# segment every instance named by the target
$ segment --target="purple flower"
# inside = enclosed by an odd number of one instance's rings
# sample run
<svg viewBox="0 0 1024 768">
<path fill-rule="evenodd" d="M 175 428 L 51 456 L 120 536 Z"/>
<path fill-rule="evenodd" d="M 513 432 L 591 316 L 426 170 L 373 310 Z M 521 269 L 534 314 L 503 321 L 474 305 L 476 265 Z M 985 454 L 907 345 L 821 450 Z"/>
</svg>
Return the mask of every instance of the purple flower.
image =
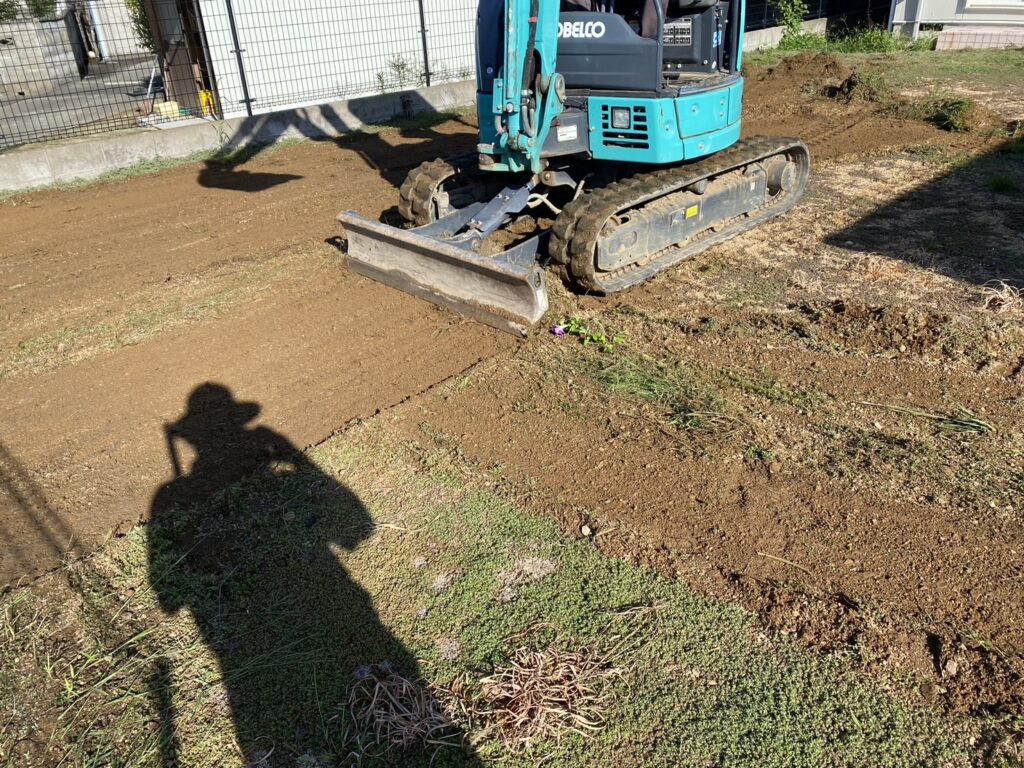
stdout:
<svg viewBox="0 0 1024 768">
<path fill-rule="evenodd" d="M 563 337 L 567 335 L 566 329 L 560 325 L 555 325 L 551 327 L 550 332 L 554 335 L 558 337 Z"/>
</svg>

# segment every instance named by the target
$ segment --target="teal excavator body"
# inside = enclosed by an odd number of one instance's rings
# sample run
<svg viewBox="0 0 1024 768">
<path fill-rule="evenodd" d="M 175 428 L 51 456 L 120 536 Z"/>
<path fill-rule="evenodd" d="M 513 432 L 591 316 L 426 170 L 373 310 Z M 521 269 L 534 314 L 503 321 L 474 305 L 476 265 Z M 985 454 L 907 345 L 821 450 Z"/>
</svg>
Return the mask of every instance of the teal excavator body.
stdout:
<svg viewBox="0 0 1024 768">
<path fill-rule="evenodd" d="M 743 79 L 741 74 L 745 0 L 480 0 L 477 21 L 477 107 L 480 134 L 475 148 L 460 157 L 424 163 L 411 171 L 400 192 L 399 209 L 412 228 L 400 229 L 347 212 L 338 216 L 348 233 L 348 264 L 356 271 L 513 333 L 525 334 L 547 311 L 545 273 L 552 270 L 579 291 L 606 294 L 626 289 L 703 250 L 790 209 L 802 195 L 810 171 L 807 148 L 798 140 L 758 137 L 741 141 Z"/>
<path fill-rule="evenodd" d="M 484 0 L 479 5 L 477 35 L 477 68 L 480 157 L 484 170 L 542 172 L 549 158 L 584 153 L 596 161 L 666 165 L 696 159 L 726 149 L 740 140 L 743 82 L 741 74 L 745 4 L 742 0 L 688 0 L 679 4 L 645 0 L 624 13 L 616 12 L 615 3 L 594 3 L 595 10 L 561 12 L 558 0 Z M 641 34 L 645 13 L 652 22 L 654 38 Z"/>
</svg>

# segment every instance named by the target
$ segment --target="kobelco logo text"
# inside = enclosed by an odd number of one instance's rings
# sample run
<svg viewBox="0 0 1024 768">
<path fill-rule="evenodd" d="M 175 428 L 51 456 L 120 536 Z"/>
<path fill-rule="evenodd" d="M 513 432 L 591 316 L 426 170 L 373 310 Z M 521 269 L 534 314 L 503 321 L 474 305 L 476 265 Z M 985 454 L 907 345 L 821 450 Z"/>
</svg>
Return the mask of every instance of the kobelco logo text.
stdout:
<svg viewBox="0 0 1024 768">
<path fill-rule="evenodd" d="M 600 38 L 604 36 L 606 31 L 606 27 L 605 23 L 600 21 L 590 22 L 574 21 L 576 22 L 563 22 L 559 23 L 558 38 Z"/>
</svg>

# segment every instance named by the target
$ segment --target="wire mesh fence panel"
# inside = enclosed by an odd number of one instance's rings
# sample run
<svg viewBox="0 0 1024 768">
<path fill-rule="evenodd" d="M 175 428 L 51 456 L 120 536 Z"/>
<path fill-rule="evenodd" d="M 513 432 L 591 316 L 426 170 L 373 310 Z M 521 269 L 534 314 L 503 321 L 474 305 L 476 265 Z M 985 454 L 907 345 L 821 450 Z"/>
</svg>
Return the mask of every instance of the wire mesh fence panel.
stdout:
<svg viewBox="0 0 1024 768">
<path fill-rule="evenodd" d="M 93 0 L 67 3 L 62 0 L 0 0 L 0 148 L 28 142 L 136 126 L 141 118 L 153 114 L 153 105 L 161 100 L 164 85 L 154 55 L 148 20 L 140 3 L 132 0 Z"/>
<path fill-rule="evenodd" d="M 426 83 L 427 74 L 419 0 L 383 3 L 369 1 L 341 3 L 331 0 L 200 0 L 211 60 L 225 115 L 246 112 L 246 89 L 252 110 L 257 112 L 417 87 Z M 470 3 L 462 3 L 470 21 L 476 14 Z M 237 50 L 232 37 L 232 20 L 237 34 Z"/>
<path fill-rule="evenodd" d="M 476 0 L 424 0 L 430 71 L 432 84 L 469 79 L 474 78 L 476 34 Z"/>
</svg>

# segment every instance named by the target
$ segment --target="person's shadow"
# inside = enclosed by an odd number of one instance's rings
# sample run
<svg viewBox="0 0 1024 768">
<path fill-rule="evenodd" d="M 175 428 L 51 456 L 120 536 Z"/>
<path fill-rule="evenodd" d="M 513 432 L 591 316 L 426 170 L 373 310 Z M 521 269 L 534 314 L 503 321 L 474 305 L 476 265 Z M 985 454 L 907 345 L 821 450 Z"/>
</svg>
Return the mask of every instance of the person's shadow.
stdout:
<svg viewBox="0 0 1024 768">
<path fill-rule="evenodd" d="M 186 607 L 194 617 L 203 641 L 217 658 L 224 696 L 207 706 L 231 717 L 246 764 L 256 766 L 294 765 L 302 755 L 342 757 L 374 743 L 374 733 L 350 717 L 349 697 L 358 674 L 395 672 L 412 681 L 419 679 L 416 659 L 380 621 L 369 594 L 346 572 L 337 555 L 351 551 L 372 533 L 371 516 L 356 495 L 317 468 L 283 436 L 264 426 L 248 426 L 260 412 L 258 404 L 238 402 L 224 385 L 204 384 L 190 394 L 185 415 L 164 429 L 175 478 L 158 489 L 153 500 L 149 536 L 149 574 L 162 610 L 171 615 Z M 189 675 L 189 660 L 170 656 L 157 664 L 152 689 L 161 711 L 165 766 L 189 765 L 178 723 L 184 679 Z M 417 750 L 389 754 L 388 764 L 427 764 L 432 756 Z M 478 764 L 462 746 L 444 749 L 444 764 Z M 195 458 L 185 467 L 182 449 L 188 447 Z"/>
</svg>

